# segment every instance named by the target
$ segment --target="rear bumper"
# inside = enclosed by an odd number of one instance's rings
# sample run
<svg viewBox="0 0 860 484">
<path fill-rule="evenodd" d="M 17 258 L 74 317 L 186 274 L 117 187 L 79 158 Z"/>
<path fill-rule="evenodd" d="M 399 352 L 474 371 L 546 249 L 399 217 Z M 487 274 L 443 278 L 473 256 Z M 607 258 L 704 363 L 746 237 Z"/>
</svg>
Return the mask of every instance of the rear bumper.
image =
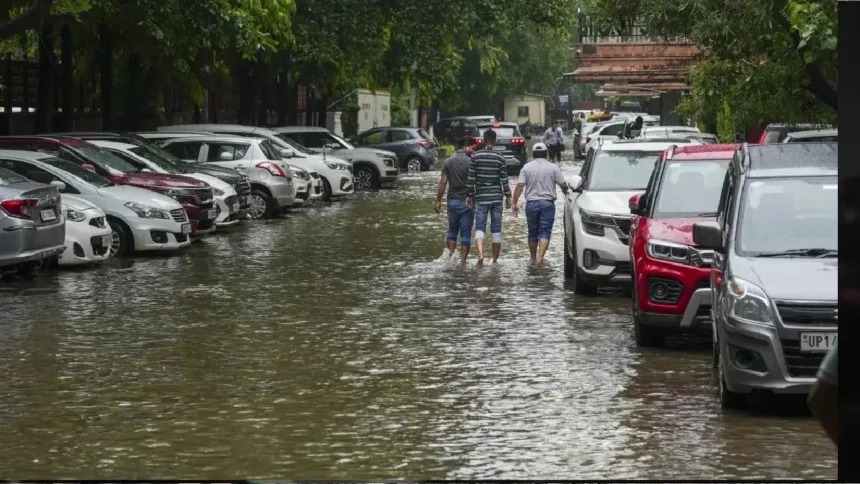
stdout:
<svg viewBox="0 0 860 484">
<path fill-rule="evenodd" d="M 8 225 L 0 229 L 0 267 L 41 260 L 59 256 L 65 249 L 65 223 L 59 223 L 38 227 L 29 222 L 22 222 Z"/>
</svg>

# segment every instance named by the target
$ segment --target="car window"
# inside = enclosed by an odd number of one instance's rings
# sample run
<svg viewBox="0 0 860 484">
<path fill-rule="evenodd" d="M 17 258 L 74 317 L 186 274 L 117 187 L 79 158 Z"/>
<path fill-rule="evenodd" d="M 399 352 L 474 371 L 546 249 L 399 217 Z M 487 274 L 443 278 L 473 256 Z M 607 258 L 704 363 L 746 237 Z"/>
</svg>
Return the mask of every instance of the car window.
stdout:
<svg viewBox="0 0 860 484">
<path fill-rule="evenodd" d="M 599 151 L 594 155 L 588 181 L 588 190 L 595 191 L 640 191 L 645 189 L 652 172 L 661 152 L 621 151 Z"/>
<path fill-rule="evenodd" d="M 139 169 L 102 148 L 91 145 L 79 146 L 70 147 L 70 149 L 75 151 L 94 164 L 97 170 L 116 175 L 139 172 Z"/>
<path fill-rule="evenodd" d="M 278 161 L 282 160 L 278 149 L 273 145 L 271 141 L 267 140 L 264 140 L 259 143 L 259 145 L 262 151 L 267 160 L 274 161 Z"/>
<path fill-rule="evenodd" d="M 84 168 L 76 163 L 70 162 L 64 159 L 51 157 L 53 158 L 44 158 L 39 161 L 59 169 L 67 173 L 71 176 L 98 187 L 106 187 L 115 186 L 112 182 L 100 175 Z"/>
<path fill-rule="evenodd" d="M 838 250 L 837 226 L 838 202 L 838 181 L 836 176 L 814 177 L 750 179 L 744 188 L 737 240 L 739 253 L 746 256 L 805 249 L 817 249 Z"/>
<path fill-rule="evenodd" d="M 169 153 L 159 149 L 154 148 L 148 145 L 142 145 L 129 149 L 129 151 L 148 160 L 154 164 L 169 172 L 176 172 L 181 161 L 174 157 Z"/>
<path fill-rule="evenodd" d="M 399 142 L 408 140 L 413 139 L 411 135 L 408 131 L 402 130 L 389 130 L 386 134 L 386 142 Z"/>
<path fill-rule="evenodd" d="M 717 213 L 717 220 L 721 227 L 725 230 L 728 221 L 727 212 L 730 209 L 728 204 L 730 197 L 729 192 L 732 187 L 731 179 L 733 175 L 731 169 L 728 169 L 722 184 L 720 199 L 719 198 Z M 737 158 L 732 162 L 737 163 Z"/>
<path fill-rule="evenodd" d="M 720 199 L 723 183 L 729 160 L 704 160 L 700 161 L 668 162 L 664 171 L 662 182 L 658 191 L 654 211 L 654 218 L 681 218 L 715 216 Z"/>
<path fill-rule="evenodd" d="M 138 170 L 150 169 L 148 165 L 142 161 L 137 159 L 130 155 L 121 151 L 117 150 L 108 149 L 108 151 L 134 167 Z"/>
<path fill-rule="evenodd" d="M 358 139 L 360 145 L 367 145 L 382 144 L 382 131 L 377 131 L 375 132 L 369 133 Z"/>
<path fill-rule="evenodd" d="M 203 143 L 202 141 L 189 141 L 187 142 L 176 142 L 167 145 L 163 148 L 173 155 L 180 159 L 197 161 L 199 158 L 199 153 Z"/>
<path fill-rule="evenodd" d="M 308 148 L 315 149 L 323 149 L 327 141 L 327 140 L 323 133 L 313 132 L 307 132 L 297 135 L 300 137 L 290 136 L 294 141 Z"/>
<path fill-rule="evenodd" d="M 0 181 L 0 185 L 8 185 L 20 183 L 24 183 L 30 181 L 28 178 L 21 175 L 11 170 L 10 167 L 11 161 L 4 160 L 0 160 Z"/>
<path fill-rule="evenodd" d="M 232 161 L 241 160 L 245 155 L 249 148 L 249 144 L 239 143 L 226 143 L 208 142 L 209 149 L 207 159 L 209 162 Z"/>
<path fill-rule="evenodd" d="M 786 134 L 784 131 L 778 130 L 768 130 L 763 141 L 763 144 L 771 144 L 781 142 L 785 138 Z"/>
<path fill-rule="evenodd" d="M 418 135 L 424 139 L 429 141 L 433 141 L 433 140 L 432 136 L 423 129 L 418 129 L 417 131 Z"/>
<path fill-rule="evenodd" d="M 507 138 L 520 137 L 520 134 L 516 126 L 502 126 L 498 127 L 484 126 L 479 126 L 478 129 L 478 136 L 483 137 L 484 133 L 489 129 L 491 129 L 496 132 L 498 138 Z"/>
</svg>

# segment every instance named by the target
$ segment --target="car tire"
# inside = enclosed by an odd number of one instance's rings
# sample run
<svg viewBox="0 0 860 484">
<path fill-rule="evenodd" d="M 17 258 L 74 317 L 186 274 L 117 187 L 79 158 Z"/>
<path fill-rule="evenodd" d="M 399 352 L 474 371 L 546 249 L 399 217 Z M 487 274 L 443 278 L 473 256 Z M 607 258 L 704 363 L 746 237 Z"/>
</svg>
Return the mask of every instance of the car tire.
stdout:
<svg viewBox="0 0 860 484">
<path fill-rule="evenodd" d="M 571 279 L 574 277 L 574 273 L 576 266 L 575 261 L 572 259 L 565 235 L 564 246 L 564 279 Z"/>
<path fill-rule="evenodd" d="M 110 258 L 123 257 L 131 253 L 134 248 L 134 240 L 130 230 L 125 224 L 117 219 L 108 218 L 108 223 L 112 231 L 112 243 L 110 249 L 109 247 Z"/>
<path fill-rule="evenodd" d="M 665 334 L 657 328 L 653 328 L 642 324 L 638 306 L 638 294 L 635 283 L 635 274 L 633 278 L 632 295 L 632 311 L 634 326 L 634 338 L 638 347 L 644 347 L 655 348 L 664 346 L 665 342 Z"/>
<path fill-rule="evenodd" d="M 360 166 L 355 171 L 354 175 L 356 191 L 361 190 L 375 190 L 379 188 L 380 184 L 379 177 L 373 169 L 367 166 Z"/>
<path fill-rule="evenodd" d="M 264 190 L 260 188 L 252 188 L 251 195 L 251 206 L 249 209 L 249 213 L 254 220 L 266 219 L 271 218 L 274 212 L 274 202 L 271 196 Z"/>
<path fill-rule="evenodd" d="M 323 178 L 323 192 L 321 200 L 327 202 L 331 201 L 333 195 L 333 191 L 331 186 L 327 179 Z"/>
<path fill-rule="evenodd" d="M 423 161 L 417 156 L 409 157 L 405 162 L 405 168 L 406 172 L 411 174 L 418 173 L 422 171 L 427 171 Z"/>
<path fill-rule="evenodd" d="M 721 408 L 728 410 L 741 410 L 745 408 L 746 404 L 746 395 L 741 393 L 733 392 L 728 389 L 725 382 L 722 358 L 720 357 L 718 361 L 717 370 L 717 375 L 720 392 L 720 402 Z"/>
</svg>

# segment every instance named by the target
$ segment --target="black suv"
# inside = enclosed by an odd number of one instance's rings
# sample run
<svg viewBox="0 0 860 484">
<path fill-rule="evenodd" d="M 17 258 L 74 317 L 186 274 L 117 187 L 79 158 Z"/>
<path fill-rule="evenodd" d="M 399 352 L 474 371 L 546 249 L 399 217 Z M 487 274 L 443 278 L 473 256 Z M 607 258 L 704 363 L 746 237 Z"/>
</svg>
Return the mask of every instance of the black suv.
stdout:
<svg viewBox="0 0 860 484">
<path fill-rule="evenodd" d="M 495 131 L 497 137 L 494 150 L 498 152 L 504 156 L 507 162 L 507 169 L 509 173 L 518 173 L 527 161 L 526 152 L 526 138 L 520 132 L 517 123 L 511 122 L 479 123 L 476 128 L 475 139 L 476 143 L 480 146 L 483 142 L 483 135 L 487 130 L 491 130 Z"/>
<path fill-rule="evenodd" d="M 491 115 L 485 116 L 460 116 L 442 119 L 435 123 L 433 127 L 433 133 L 435 137 L 445 143 L 457 145 L 458 141 L 467 136 L 475 136 L 478 124 L 496 123 L 497 119 Z"/>
<path fill-rule="evenodd" d="M 714 366 L 717 371 L 723 408 L 742 407 L 747 393 L 762 391 L 784 394 L 809 394 L 824 355 L 837 341 L 838 320 L 837 297 L 838 214 L 837 143 L 790 143 L 786 144 L 742 145 L 731 162 L 724 181 L 716 222 L 695 223 L 693 227 L 693 241 L 699 246 L 716 251 L 710 279 L 712 304 Z"/>
</svg>

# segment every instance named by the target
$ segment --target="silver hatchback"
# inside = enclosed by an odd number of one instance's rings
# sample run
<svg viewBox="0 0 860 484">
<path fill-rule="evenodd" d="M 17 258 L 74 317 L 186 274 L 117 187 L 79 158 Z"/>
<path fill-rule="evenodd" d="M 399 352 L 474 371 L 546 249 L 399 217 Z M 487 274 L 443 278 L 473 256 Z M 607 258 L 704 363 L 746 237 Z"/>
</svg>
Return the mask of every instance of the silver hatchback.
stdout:
<svg viewBox="0 0 860 484">
<path fill-rule="evenodd" d="M 60 203 L 60 193 L 57 187 L 34 182 L 7 169 L 0 168 L 0 273 L 8 274 L 23 271 L 29 271 L 44 261 L 56 258 L 64 251 L 65 223 Z"/>
</svg>

